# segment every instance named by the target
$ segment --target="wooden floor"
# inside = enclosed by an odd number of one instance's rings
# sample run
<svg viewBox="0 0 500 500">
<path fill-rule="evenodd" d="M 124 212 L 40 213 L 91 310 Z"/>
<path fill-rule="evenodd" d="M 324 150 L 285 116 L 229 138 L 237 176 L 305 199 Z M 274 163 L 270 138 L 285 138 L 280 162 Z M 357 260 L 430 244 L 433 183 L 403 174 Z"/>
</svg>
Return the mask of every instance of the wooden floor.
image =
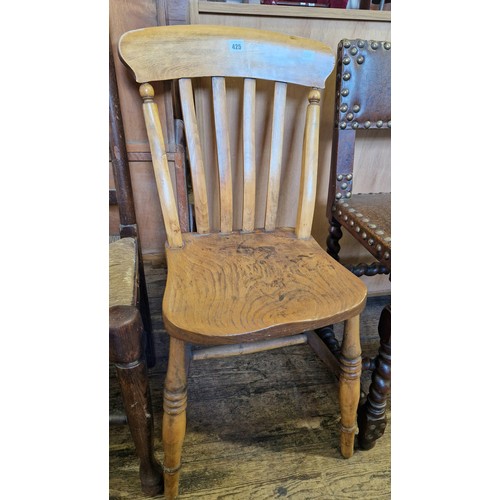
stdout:
<svg viewBox="0 0 500 500">
<path fill-rule="evenodd" d="M 389 424 L 384 435 L 370 452 L 357 450 L 349 461 L 342 458 L 339 451 L 339 427 L 338 384 L 335 378 L 306 344 L 238 357 L 193 362 L 189 376 L 187 425 L 179 499 L 272 499 L 279 498 L 302 499 L 370 500 L 390 498 L 390 401 L 388 405 Z M 162 389 L 169 343 L 161 322 L 161 302 L 165 279 L 165 268 L 146 265 L 146 269 L 157 355 L 157 365 L 149 371 L 155 423 L 155 451 L 161 462 L 161 429 Z M 127 426 L 110 426 L 110 499 L 134 499 L 147 498 L 141 493 L 138 472 L 138 463 Z M 390 297 L 370 297 L 361 322 L 363 355 L 374 355 L 378 348 L 377 322 L 381 311 Z M 110 414 L 123 413 L 119 389 L 112 369 L 110 369 Z M 363 389 L 367 391 L 370 374 L 363 374 Z"/>
</svg>

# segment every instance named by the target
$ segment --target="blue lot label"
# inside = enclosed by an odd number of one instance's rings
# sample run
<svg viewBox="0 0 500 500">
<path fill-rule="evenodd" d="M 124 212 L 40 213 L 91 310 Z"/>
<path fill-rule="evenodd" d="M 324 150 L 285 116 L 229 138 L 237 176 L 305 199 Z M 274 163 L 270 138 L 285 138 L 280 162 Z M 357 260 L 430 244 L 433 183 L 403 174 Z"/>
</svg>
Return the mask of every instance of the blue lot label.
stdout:
<svg viewBox="0 0 500 500">
<path fill-rule="evenodd" d="M 236 52 L 240 52 L 244 50 L 244 41 L 242 40 L 230 40 L 229 42 L 229 46 L 230 50 Z"/>
</svg>

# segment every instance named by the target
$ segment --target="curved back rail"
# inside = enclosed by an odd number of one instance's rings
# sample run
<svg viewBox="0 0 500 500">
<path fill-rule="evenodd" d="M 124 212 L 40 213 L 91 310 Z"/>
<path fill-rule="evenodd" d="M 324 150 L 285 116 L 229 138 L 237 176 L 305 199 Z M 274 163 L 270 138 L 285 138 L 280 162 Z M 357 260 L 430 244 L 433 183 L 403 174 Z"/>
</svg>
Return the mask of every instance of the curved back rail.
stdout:
<svg viewBox="0 0 500 500">
<path fill-rule="evenodd" d="M 233 188 L 225 77 L 244 77 L 243 108 L 243 160 L 244 176 L 242 229 L 246 231 L 254 231 L 256 171 L 255 124 L 256 79 L 275 81 L 272 120 L 271 148 L 265 217 L 265 230 L 275 230 L 280 186 L 287 83 L 313 87 L 309 93 L 303 146 L 301 180 L 296 225 L 297 238 L 310 237 L 315 200 L 318 156 L 320 88 L 324 88 L 326 79 L 333 70 L 334 58 L 329 46 L 316 41 L 262 30 L 202 25 L 190 25 L 148 28 L 126 32 L 119 40 L 119 53 L 122 60 L 134 73 L 136 81 L 142 84 L 140 89 L 156 179 L 169 246 L 182 247 L 182 240 L 170 176 L 168 172 L 165 147 L 152 87 L 148 82 L 173 79 L 179 79 L 179 88 L 192 174 L 197 232 L 210 233 L 209 213 L 205 172 L 193 93 L 192 78 L 211 77 L 213 98 L 215 132 L 219 173 L 220 213 L 220 232 L 225 233 L 233 231 Z"/>
</svg>

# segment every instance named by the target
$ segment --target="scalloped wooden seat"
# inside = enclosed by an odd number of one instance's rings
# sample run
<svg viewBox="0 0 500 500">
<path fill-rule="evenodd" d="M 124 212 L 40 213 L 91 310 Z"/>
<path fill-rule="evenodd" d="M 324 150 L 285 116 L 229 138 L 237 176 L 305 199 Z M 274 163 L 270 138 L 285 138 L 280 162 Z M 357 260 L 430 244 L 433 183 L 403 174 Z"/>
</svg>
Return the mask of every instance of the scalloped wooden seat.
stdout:
<svg viewBox="0 0 500 500">
<path fill-rule="evenodd" d="M 334 66 L 334 57 L 329 47 L 316 41 L 260 30 L 200 25 L 147 28 L 124 33 L 119 42 L 120 56 L 139 82 L 154 171 L 167 235 L 166 251 L 168 274 L 163 304 L 163 316 L 165 327 L 170 336 L 169 362 L 165 381 L 163 431 L 165 494 L 167 500 L 178 496 L 182 446 L 186 427 L 187 371 L 191 360 L 241 354 L 307 342 L 315 349 L 310 330 L 340 321 L 345 322 L 340 361 L 339 395 L 341 412 L 340 450 L 345 458 L 353 455 L 356 427 L 356 410 L 359 399 L 361 366 L 359 331 L 359 316 L 366 302 L 366 286 L 326 254 L 311 236 L 316 193 L 321 91 Z M 179 92 L 188 149 L 195 206 L 196 233 L 181 233 L 172 182 L 169 174 L 162 131 L 151 81 L 179 79 Z M 306 105 L 302 147 L 302 159 L 295 227 L 286 229 L 277 226 L 277 214 L 280 195 L 287 86 L 291 83 L 307 87 L 302 98 Z M 256 183 L 258 157 L 255 143 L 256 79 L 274 81 L 274 97 L 271 112 L 270 145 L 264 227 L 256 228 Z M 218 201 L 215 209 L 208 203 L 205 161 L 193 92 L 199 77 L 211 77 L 216 150 Z M 243 78 L 242 133 L 242 152 L 236 157 L 243 174 L 243 200 L 233 199 L 233 168 L 227 116 L 226 77 Z M 241 203 L 241 221 L 235 221 L 235 203 Z M 201 349 L 191 350 L 190 343 L 208 345 Z"/>
<path fill-rule="evenodd" d="M 354 281 L 350 272 L 330 258 L 314 239 L 297 239 L 293 231 L 281 229 L 271 233 L 263 232 L 199 235 L 194 234 L 184 235 L 184 248 L 166 250 L 169 268 L 163 307 L 165 325 L 171 335 L 197 343 L 209 344 L 236 343 L 301 333 L 329 323 L 337 323 L 359 313 L 364 307 L 366 290 L 361 281 Z"/>
</svg>

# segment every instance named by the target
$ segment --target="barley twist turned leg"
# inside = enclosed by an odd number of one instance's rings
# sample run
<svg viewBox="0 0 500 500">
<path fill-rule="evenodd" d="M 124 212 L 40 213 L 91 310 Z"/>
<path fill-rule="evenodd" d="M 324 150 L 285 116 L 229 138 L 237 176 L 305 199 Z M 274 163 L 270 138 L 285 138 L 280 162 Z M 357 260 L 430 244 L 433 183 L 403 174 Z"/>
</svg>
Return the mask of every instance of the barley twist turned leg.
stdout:
<svg viewBox="0 0 500 500">
<path fill-rule="evenodd" d="M 391 365 L 391 311 L 390 304 L 383 309 L 379 323 L 380 348 L 379 353 L 375 361 L 375 368 L 372 374 L 372 379 L 368 396 L 365 403 L 359 410 L 358 419 L 359 433 L 358 440 L 360 448 L 367 450 L 373 448 L 376 442 L 384 433 L 387 424 L 386 409 L 387 398 L 390 391 Z"/>
<path fill-rule="evenodd" d="M 339 261 L 340 244 L 340 240 L 342 236 L 341 224 L 331 215 L 329 222 L 330 224 L 329 231 L 329 235 L 327 238 L 327 253 L 337 261 Z"/>
<path fill-rule="evenodd" d="M 170 337 L 170 345 L 169 360 L 165 384 L 163 410 L 164 408 L 162 434 L 164 454 L 164 487 L 166 500 L 174 500 L 178 495 L 182 447 L 185 435 L 186 426 L 187 382 L 185 345 L 183 341 Z"/>
<path fill-rule="evenodd" d="M 348 319 L 345 323 L 344 333 L 339 360 L 340 364 L 339 397 L 340 401 L 341 423 L 341 432 L 340 441 L 341 453 L 344 458 L 350 458 L 354 452 L 354 442 L 356 427 L 356 414 L 360 396 L 360 382 L 362 361 L 361 356 L 359 321 L 359 316 Z"/>
</svg>

